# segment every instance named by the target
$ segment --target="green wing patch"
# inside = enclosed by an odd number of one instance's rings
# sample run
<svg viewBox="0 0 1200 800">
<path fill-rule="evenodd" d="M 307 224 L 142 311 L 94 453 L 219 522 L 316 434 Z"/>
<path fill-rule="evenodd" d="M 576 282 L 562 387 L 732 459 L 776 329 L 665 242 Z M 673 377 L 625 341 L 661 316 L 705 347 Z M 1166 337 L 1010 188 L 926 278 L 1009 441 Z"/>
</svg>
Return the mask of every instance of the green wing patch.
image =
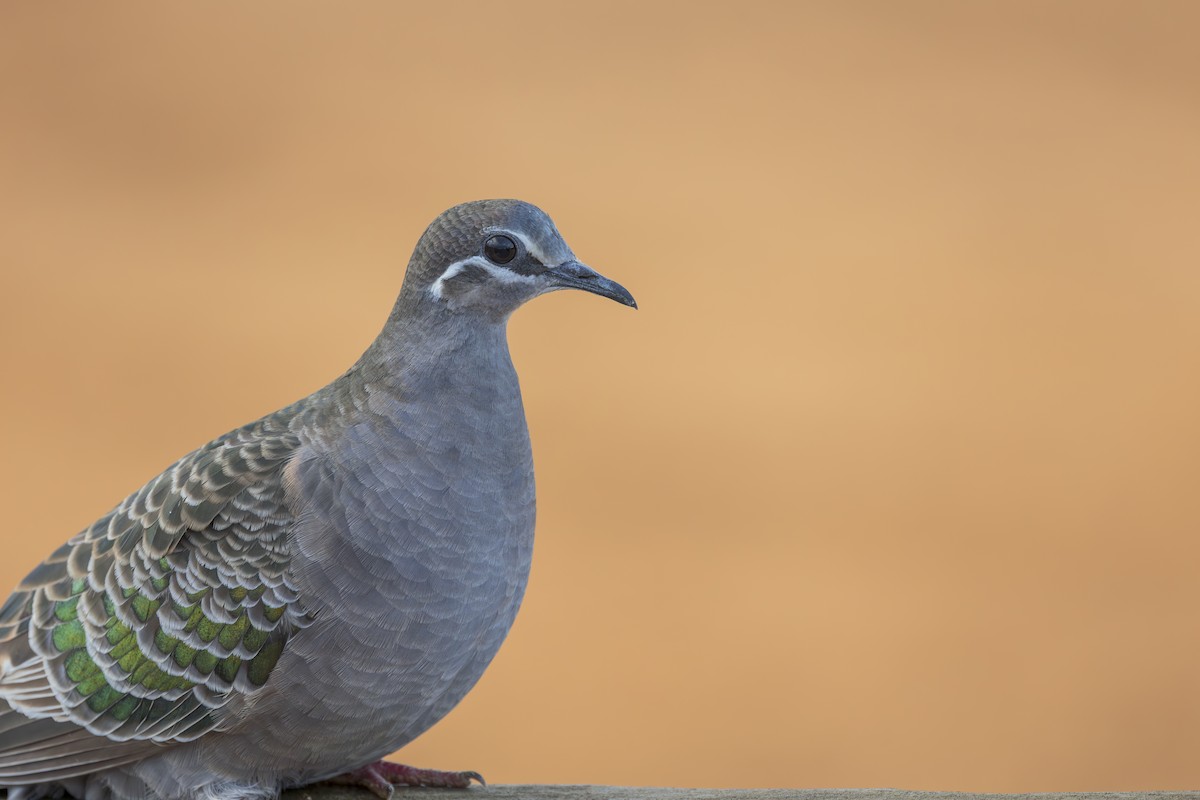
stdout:
<svg viewBox="0 0 1200 800">
<path fill-rule="evenodd" d="M 116 740 L 151 739 L 161 742 L 192 740 L 219 723 L 218 710 L 237 695 L 251 694 L 267 683 L 282 654 L 288 634 L 309 621 L 289 577 L 289 536 L 293 523 L 281 472 L 301 443 L 291 426 L 301 408 L 296 405 L 234 431 L 187 455 L 64 545 L 30 573 L 0 610 L 0 658 L 20 668 L 21 680 L 0 685 L 0 700 L 27 714 L 71 722 Z"/>
<path fill-rule="evenodd" d="M 166 609 L 160 599 L 147 597 L 135 589 L 124 591 L 126 601 L 139 622 L 146 623 L 157 613 L 173 613 L 185 632 L 195 632 L 202 642 L 219 644 L 219 650 L 193 646 L 159 628 L 155 633 L 150 653 L 141 650 L 136 632 L 118 617 L 116 605 L 106 593 L 101 597 L 106 615 L 103 646 L 112 664 L 107 671 L 88 653 L 87 629 L 79 616 L 80 600 L 89 587 L 81 579 L 72 586 L 72 596 L 54 603 L 50 640 L 62 658 L 64 674 L 92 711 L 125 723 L 136 716 L 139 723 L 157 722 L 179 707 L 179 697 L 203 682 L 195 679 L 215 675 L 226 685 L 233 685 L 244 666 L 245 679 L 254 687 L 265 685 L 283 650 L 284 638 L 280 632 L 255 628 L 245 607 L 232 623 L 216 623 L 203 614 L 202 600 L 211 589 L 189 595 L 190 606 L 172 602 Z M 238 599 L 260 600 L 266 588 L 240 591 Z M 265 606 L 263 615 L 275 622 L 282 616 L 284 608 Z M 250 651 L 250 659 L 229 653 L 233 650 Z"/>
</svg>

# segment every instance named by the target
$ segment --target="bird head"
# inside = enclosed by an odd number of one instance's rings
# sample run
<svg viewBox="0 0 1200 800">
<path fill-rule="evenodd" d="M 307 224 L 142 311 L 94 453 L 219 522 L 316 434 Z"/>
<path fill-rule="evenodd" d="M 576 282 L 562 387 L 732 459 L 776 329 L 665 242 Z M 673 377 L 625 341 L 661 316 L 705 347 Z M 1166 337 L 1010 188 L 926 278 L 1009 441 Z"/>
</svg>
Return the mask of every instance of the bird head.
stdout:
<svg viewBox="0 0 1200 800">
<path fill-rule="evenodd" d="M 403 292 L 453 312 L 480 315 L 494 319 L 506 319 L 517 307 L 537 296 L 562 289 L 581 289 L 636 308 L 636 301 L 626 289 L 577 260 L 548 215 L 535 206 L 518 200 L 484 200 L 457 205 L 436 217 L 419 240 L 408 269 Z"/>
</svg>

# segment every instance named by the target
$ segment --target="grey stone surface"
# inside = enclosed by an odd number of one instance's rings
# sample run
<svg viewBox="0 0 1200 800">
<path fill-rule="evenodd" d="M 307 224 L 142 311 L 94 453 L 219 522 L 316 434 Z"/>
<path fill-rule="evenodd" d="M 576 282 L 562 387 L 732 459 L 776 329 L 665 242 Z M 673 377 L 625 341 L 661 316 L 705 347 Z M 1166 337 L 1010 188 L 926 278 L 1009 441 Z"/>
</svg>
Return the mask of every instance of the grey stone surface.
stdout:
<svg viewBox="0 0 1200 800">
<path fill-rule="evenodd" d="M 421 789 L 397 789 L 394 800 L 404 800 L 404 795 L 429 796 L 453 800 L 471 795 L 471 800 L 993 800 L 1133 800 L 1137 798 L 1152 798 L 1156 800 L 1200 800 L 1200 792 L 1182 791 L 1044 793 L 1000 794 L 912 791 L 895 789 L 718 789 L 557 785 L 497 785 L 456 791 Z M 314 787 L 285 793 L 285 800 L 371 800 L 374 796 L 365 791 L 340 787 Z"/>
</svg>

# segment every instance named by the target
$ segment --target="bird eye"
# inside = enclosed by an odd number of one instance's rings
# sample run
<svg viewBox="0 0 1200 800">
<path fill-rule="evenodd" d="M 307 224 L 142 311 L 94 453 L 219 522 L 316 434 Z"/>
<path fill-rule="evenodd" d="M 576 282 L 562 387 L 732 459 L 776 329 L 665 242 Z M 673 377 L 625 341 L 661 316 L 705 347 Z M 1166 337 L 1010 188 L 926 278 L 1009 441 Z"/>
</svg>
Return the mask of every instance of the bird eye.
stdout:
<svg viewBox="0 0 1200 800">
<path fill-rule="evenodd" d="M 510 237 L 502 235 L 493 235 L 484 243 L 484 253 L 488 259 L 497 264 L 506 264 L 512 261 L 517 253 L 517 245 Z"/>
</svg>

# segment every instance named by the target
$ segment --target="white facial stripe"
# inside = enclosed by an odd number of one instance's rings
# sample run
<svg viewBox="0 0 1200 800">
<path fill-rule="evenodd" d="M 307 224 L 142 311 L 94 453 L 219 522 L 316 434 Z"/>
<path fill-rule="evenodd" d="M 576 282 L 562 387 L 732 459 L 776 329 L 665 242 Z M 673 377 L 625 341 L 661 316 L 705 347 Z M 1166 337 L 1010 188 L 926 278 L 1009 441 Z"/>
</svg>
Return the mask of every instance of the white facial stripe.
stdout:
<svg viewBox="0 0 1200 800">
<path fill-rule="evenodd" d="M 496 232 L 513 237 L 519 240 L 524 246 L 527 252 L 544 265 L 549 266 L 554 266 L 537 245 L 527 237 L 519 232 L 505 230 Z"/>
<path fill-rule="evenodd" d="M 485 269 L 494 280 L 505 283 L 533 282 L 534 276 L 522 275 L 511 270 L 493 264 L 485 258 L 478 256 L 471 257 L 452 263 L 438 279 L 431 285 L 429 290 L 432 295 L 439 300 L 443 299 L 445 282 L 452 279 L 464 271 L 467 266 L 473 266 Z"/>
</svg>

